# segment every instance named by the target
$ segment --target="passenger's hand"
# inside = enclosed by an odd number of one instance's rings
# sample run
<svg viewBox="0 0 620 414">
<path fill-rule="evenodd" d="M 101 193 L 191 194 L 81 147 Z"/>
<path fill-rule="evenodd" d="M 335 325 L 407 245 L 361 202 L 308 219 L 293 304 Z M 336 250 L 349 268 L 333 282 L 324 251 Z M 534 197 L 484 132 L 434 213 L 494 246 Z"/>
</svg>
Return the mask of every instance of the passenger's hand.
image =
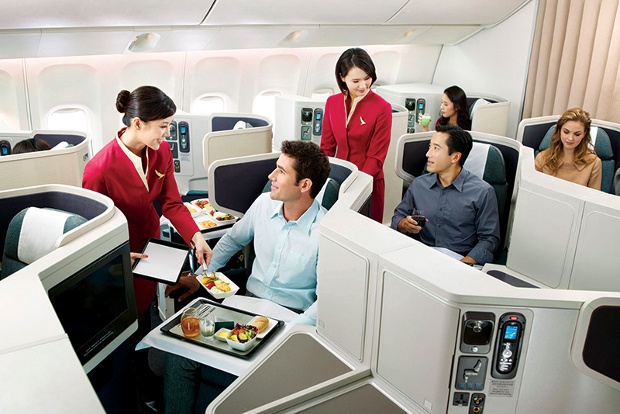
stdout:
<svg viewBox="0 0 620 414">
<path fill-rule="evenodd" d="M 133 265 L 137 259 L 149 258 L 148 257 L 148 255 L 141 253 L 130 252 L 130 258 L 132 267 Z"/>
<path fill-rule="evenodd" d="M 412 218 L 412 216 L 407 216 L 400 220 L 397 227 L 399 231 L 403 233 L 407 233 L 418 234 L 422 230 L 422 226 L 419 226 L 415 219 Z M 424 219 L 427 221 L 429 219 Z"/>
<path fill-rule="evenodd" d="M 423 132 L 428 132 L 429 130 L 429 125 L 432 119 L 430 115 L 420 113 L 418 117 L 418 123 L 422 126 Z"/>
<path fill-rule="evenodd" d="M 475 259 L 470 256 L 464 256 L 460 261 L 469 265 L 475 265 L 479 263 L 475 260 Z"/>
<path fill-rule="evenodd" d="M 165 290 L 165 297 L 169 297 L 170 293 L 178 289 L 184 289 L 187 291 L 177 298 L 180 303 L 186 299 L 200 288 L 200 282 L 196 277 L 192 275 L 188 272 L 184 272 L 180 277 L 178 282 L 174 285 L 168 285 Z"/>
<path fill-rule="evenodd" d="M 195 249 L 195 254 L 197 258 L 199 264 L 203 265 L 203 269 L 207 268 L 213 255 L 213 252 L 209 245 L 208 245 L 201 232 L 196 232 L 191 239 Z"/>
</svg>

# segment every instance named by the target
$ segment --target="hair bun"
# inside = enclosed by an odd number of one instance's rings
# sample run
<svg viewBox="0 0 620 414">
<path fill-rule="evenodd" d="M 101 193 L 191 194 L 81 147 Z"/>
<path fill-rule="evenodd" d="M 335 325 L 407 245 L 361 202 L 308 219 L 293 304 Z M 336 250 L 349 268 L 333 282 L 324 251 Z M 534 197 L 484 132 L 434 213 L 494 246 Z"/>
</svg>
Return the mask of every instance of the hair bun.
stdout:
<svg viewBox="0 0 620 414">
<path fill-rule="evenodd" d="M 116 101 L 116 107 L 119 112 L 124 114 L 127 110 L 130 98 L 130 92 L 127 90 L 122 90 L 118 93 Z"/>
</svg>

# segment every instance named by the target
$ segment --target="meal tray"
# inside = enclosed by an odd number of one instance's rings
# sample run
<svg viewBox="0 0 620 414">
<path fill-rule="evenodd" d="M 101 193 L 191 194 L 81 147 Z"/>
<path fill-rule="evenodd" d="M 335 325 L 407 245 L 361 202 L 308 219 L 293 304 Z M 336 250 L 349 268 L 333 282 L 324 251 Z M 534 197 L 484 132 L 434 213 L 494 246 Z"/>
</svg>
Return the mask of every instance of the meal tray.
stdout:
<svg viewBox="0 0 620 414">
<path fill-rule="evenodd" d="M 208 338 L 203 337 L 201 334 L 192 338 L 185 337 L 180 327 L 180 321 L 182 312 L 160 328 L 163 334 L 191 343 L 241 358 L 246 359 L 250 357 L 253 353 L 271 339 L 274 334 L 284 325 L 284 321 L 276 320 L 269 317 L 270 321 L 275 320 L 276 322 L 275 326 L 266 333 L 264 337 L 257 339 L 256 345 L 248 350 L 244 351 L 235 350 L 226 343 L 219 340 L 214 335 Z M 215 322 L 232 321 L 239 324 L 246 324 L 257 315 L 249 312 L 231 307 L 203 298 L 199 298 L 191 305 L 199 310 L 200 317 L 209 315 Z"/>
</svg>

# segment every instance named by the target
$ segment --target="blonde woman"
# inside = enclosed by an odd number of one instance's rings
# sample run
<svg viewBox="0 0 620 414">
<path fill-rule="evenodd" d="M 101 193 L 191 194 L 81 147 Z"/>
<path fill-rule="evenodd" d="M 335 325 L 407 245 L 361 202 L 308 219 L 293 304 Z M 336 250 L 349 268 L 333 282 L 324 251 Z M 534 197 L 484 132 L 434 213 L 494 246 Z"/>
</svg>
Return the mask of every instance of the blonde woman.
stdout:
<svg viewBox="0 0 620 414">
<path fill-rule="evenodd" d="M 581 108 L 573 108 L 566 111 L 557 122 L 551 141 L 550 148 L 540 152 L 535 158 L 535 167 L 537 171 L 595 189 L 600 190 L 602 175 L 602 163 L 592 148 L 590 132 L 591 121 L 590 114 Z"/>
</svg>

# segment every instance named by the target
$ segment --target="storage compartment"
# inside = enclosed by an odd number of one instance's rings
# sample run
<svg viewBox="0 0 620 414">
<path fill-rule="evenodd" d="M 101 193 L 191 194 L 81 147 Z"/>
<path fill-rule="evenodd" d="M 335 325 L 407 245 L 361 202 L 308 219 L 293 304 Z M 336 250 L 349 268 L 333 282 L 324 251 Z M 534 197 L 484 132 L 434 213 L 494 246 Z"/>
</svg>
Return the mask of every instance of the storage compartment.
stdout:
<svg viewBox="0 0 620 414">
<path fill-rule="evenodd" d="M 376 413 L 387 414 L 399 414 L 408 412 L 400 407 L 374 386 L 370 383 L 362 383 L 364 384 L 345 393 L 337 395 L 313 406 L 298 412 L 310 414 L 337 413 L 354 413 L 361 414 L 365 413 L 372 414 Z"/>
<path fill-rule="evenodd" d="M 233 390 L 220 405 L 215 408 L 213 412 L 227 414 L 244 412 L 277 400 L 353 371 L 352 367 L 348 365 L 310 335 L 305 333 L 296 333 L 286 338 L 283 344 L 272 354 L 250 375 Z"/>
</svg>

